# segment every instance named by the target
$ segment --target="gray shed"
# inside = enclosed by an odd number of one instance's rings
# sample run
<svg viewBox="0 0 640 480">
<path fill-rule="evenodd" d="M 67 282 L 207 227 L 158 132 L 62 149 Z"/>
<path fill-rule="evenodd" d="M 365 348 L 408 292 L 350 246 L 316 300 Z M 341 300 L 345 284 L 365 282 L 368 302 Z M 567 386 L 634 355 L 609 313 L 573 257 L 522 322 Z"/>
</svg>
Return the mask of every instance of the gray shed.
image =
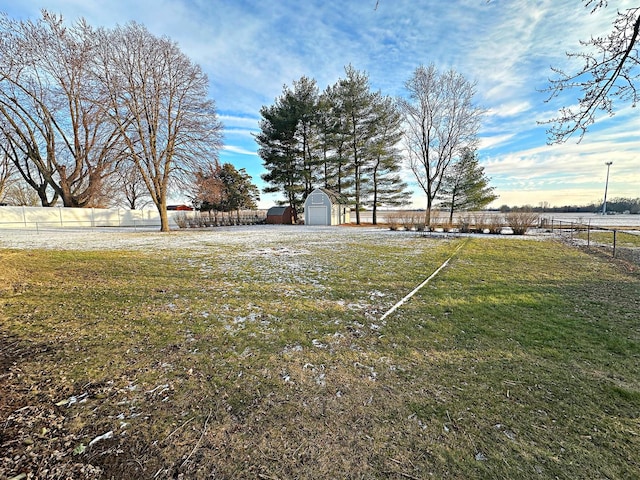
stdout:
<svg viewBox="0 0 640 480">
<path fill-rule="evenodd" d="M 305 225 L 318 225 L 322 226 L 335 225 L 350 223 L 350 206 L 346 197 L 342 195 L 325 188 L 315 188 L 306 199 L 304 205 Z"/>
</svg>

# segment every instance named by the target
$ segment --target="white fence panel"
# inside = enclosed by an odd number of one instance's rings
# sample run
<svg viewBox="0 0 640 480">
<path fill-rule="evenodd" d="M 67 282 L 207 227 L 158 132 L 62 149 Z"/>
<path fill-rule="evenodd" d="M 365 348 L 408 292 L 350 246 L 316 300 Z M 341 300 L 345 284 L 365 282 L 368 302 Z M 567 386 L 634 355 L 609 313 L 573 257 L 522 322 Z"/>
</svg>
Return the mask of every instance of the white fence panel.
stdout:
<svg viewBox="0 0 640 480">
<path fill-rule="evenodd" d="M 0 210 L 0 228 L 25 228 L 29 229 L 50 228 L 97 227 L 147 227 L 160 226 L 160 217 L 156 209 L 132 210 L 118 208 L 104 209 L 96 208 L 26 207 L 18 207 L 2 206 Z M 168 211 L 170 227 L 178 227 L 173 217 L 180 212 Z"/>
</svg>

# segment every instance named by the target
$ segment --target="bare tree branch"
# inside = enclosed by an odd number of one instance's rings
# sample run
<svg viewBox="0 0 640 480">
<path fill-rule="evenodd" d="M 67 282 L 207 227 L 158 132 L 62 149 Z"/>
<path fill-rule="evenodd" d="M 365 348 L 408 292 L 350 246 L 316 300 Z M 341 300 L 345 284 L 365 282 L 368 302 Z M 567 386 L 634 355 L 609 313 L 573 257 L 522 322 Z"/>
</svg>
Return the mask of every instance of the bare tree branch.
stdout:
<svg viewBox="0 0 640 480">
<path fill-rule="evenodd" d="M 583 93 L 575 107 L 561 107 L 558 116 L 542 123 L 551 125 L 547 132 L 549 136 L 549 143 L 563 143 L 578 131 L 580 141 L 590 126 L 595 123 L 597 114 L 600 110 L 612 117 L 615 113 L 614 101 L 630 102 L 634 108 L 640 98 L 637 88 L 639 76 L 640 57 L 636 46 L 640 32 L 640 7 L 618 12 L 611 33 L 604 37 L 596 37 L 580 43 L 587 51 L 576 53 L 567 53 L 568 58 L 577 58 L 583 61 L 583 67 L 575 73 L 567 73 L 557 68 L 551 68 L 559 77 L 550 80 L 550 84 L 546 91 L 551 92 L 547 102 L 557 97 L 564 91 L 578 89 Z M 585 5 L 593 13 L 597 10 L 608 6 L 607 0 L 585 0 Z"/>
</svg>

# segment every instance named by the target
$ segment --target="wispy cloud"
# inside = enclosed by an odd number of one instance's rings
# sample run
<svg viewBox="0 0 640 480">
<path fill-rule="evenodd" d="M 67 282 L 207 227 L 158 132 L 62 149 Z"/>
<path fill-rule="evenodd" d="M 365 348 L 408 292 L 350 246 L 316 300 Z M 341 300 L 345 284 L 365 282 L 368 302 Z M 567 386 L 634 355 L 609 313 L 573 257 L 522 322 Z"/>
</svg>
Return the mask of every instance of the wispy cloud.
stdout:
<svg viewBox="0 0 640 480">
<path fill-rule="evenodd" d="M 479 147 L 481 150 L 488 149 L 503 145 L 513 140 L 515 134 L 504 134 L 500 135 L 496 135 L 480 136 L 480 145 Z"/>
<path fill-rule="evenodd" d="M 500 103 L 487 110 L 486 115 L 489 117 L 497 117 L 501 118 L 517 116 L 529 111 L 530 111 L 532 106 L 530 101 L 526 100 L 519 100 L 521 101 L 516 101 L 504 103 Z"/>
<path fill-rule="evenodd" d="M 222 149 L 228 152 L 242 155 L 257 156 L 257 154 L 255 150 L 249 150 L 239 147 L 232 145 L 225 145 Z"/>
<path fill-rule="evenodd" d="M 220 114 L 219 118 L 223 123 L 227 127 L 241 128 L 252 129 L 257 129 L 259 120 L 257 117 L 253 117 L 232 115 Z"/>
</svg>

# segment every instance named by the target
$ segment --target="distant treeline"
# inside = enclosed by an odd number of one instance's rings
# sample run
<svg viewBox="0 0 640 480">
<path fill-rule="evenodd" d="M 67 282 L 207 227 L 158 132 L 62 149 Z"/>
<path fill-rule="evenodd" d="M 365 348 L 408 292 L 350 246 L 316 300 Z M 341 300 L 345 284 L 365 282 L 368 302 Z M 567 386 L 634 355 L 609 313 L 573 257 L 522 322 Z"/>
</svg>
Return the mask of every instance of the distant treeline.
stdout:
<svg viewBox="0 0 640 480">
<path fill-rule="evenodd" d="M 507 205 L 502 205 L 498 210 L 502 212 L 523 211 L 558 213 L 595 213 L 603 211 L 603 203 L 593 203 L 581 206 L 556 206 L 552 207 L 544 202 L 537 206 L 533 206 L 529 205 L 512 207 Z M 607 201 L 606 210 L 607 213 L 617 213 L 621 214 L 625 213 L 636 214 L 640 214 L 640 198 L 631 199 L 629 198 L 614 198 Z"/>
</svg>

